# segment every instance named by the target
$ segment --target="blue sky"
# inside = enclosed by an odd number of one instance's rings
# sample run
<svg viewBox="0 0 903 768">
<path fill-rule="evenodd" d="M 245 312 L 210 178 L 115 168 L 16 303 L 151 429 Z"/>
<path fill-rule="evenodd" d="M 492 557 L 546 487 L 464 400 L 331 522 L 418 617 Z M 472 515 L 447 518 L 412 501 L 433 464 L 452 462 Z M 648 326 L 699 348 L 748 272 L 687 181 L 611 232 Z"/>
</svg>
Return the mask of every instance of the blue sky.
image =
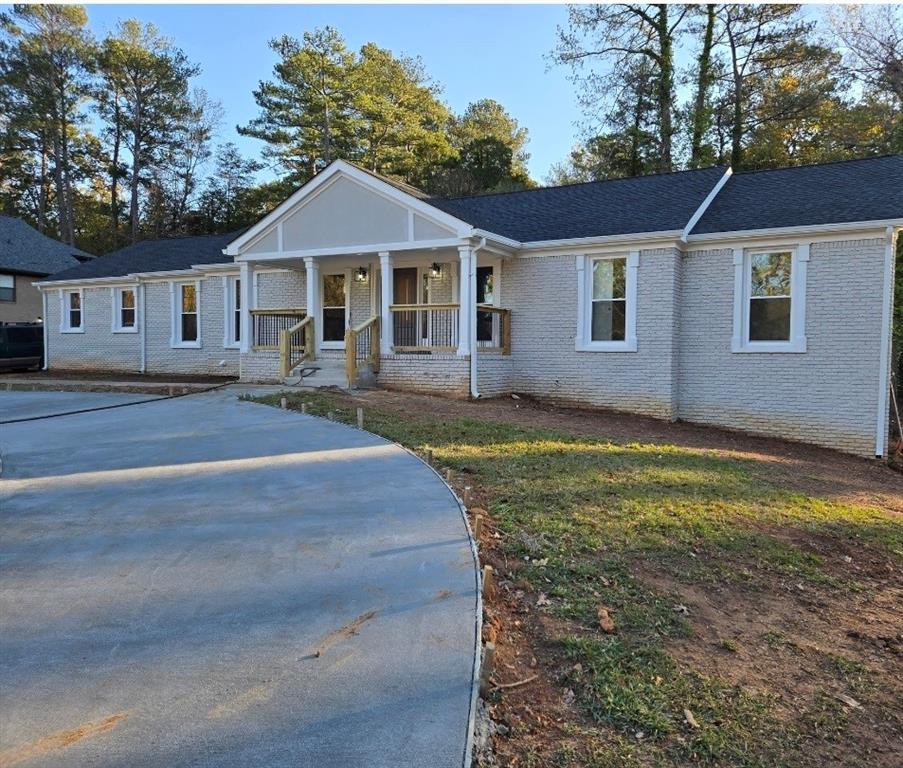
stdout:
<svg viewBox="0 0 903 768">
<path fill-rule="evenodd" d="M 442 98 L 458 114 L 472 101 L 486 97 L 497 99 L 530 133 L 530 173 L 539 181 L 545 178 L 551 165 L 565 157 L 579 131 L 575 124 L 580 118 L 574 90 L 562 67 L 548 68 L 545 56 L 555 45 L 556 27 L 566 21 L 566 9 L 563 5 L 499 6 L 432 6 L 194 5 L 88 5 L 89 25 L 98 38 L 114 28 L 118 20 L 131 17 L 154 23 L 204 69 L 195 82 L 223 104 L 225 117 L 218 139 L 236 141 L 246 155 L 259 156 L 260 141 L 239 137 L 234 128 L 258 114 L 252 93 L 259 80 L 270 78 L 275 59 L 266 42 L 285 33 L 299 38 L 305 30 L 330 24 L 338 29 L 352 49 L 371 41 L 394 52 L 420 56 L 429 74 L 444 86 Z"/>
</svg>

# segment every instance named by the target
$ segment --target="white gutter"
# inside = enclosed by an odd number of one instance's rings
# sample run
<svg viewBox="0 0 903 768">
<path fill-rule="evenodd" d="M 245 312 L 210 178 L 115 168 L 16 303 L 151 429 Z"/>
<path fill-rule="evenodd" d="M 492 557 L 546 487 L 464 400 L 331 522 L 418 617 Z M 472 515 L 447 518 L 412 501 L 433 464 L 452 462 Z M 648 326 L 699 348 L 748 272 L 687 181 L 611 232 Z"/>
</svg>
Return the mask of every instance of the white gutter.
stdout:
<svg viewBox="0 0 903 768">
<path fill-rule="evenodd" d="M 885 234 L 886 240 L 883 279 L 879 368 L 879 381 L 878 404 L 876 424 L 876 441 L 875 454 L 878 459 L 886 455 L 887 422 L 888 392 L 890 383 L 891 320 L 892 310 L 895 233 L 894 227 L 888 226 Z"/>
<path fill-rule="evenodd" d="M 140 283 L 137 287 L 137 293 L 139 305 L 140 321 L 140 328 L 139 330 L 141 343 L 140 348 L 140 373 L 146 373 L 146 367 L 147 345 L 146 341 L 147 323 L 147 317 L 145 299 L 145 285 Z"/>
<path fill-rule="evenodd" d="M 478 258 L 478 252 L 486 247 L 486 238 L 483 237 L 478 245 L 473 248 L 471 256 L 471 267 L 474 275 L 468 275 L 470 286 L 467 293 L 472 294 L 473 316 L 469 325 L 471 354 L 470 355 L 470 393 L 472 398 L 477 399 L 481 397 L 478 390 L 477 371 L 477 346 L 476 313 L 476 295 L 475 286 Z"/>
<path fill-rule="evenodd" d="M 49 370 L 49 341 L 48 318 L 48 302 L 47 293 L 41 289 L 42 301 L 42 326 L 44 349 L 44 357 L 42 370 L 46 371 Z"/>
</svg>

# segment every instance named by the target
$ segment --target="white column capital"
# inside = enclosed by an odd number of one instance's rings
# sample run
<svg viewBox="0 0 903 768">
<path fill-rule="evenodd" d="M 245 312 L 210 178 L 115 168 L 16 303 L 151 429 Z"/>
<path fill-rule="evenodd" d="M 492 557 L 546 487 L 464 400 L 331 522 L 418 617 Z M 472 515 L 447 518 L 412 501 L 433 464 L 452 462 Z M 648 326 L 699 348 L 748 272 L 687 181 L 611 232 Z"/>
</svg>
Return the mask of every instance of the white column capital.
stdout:
<svg viewBox="0 0 903 768">
<path fill-rule="evenodd" d="M 466 258 L 471 258 L 473 255 L 473 246 L 469 245 L 458 246 L 459 256 L 462 260 Z"/>
<path fill-rule="evenodd" d="M 315 271 L 319 269 L 319 263 L 314 257 L 308 256 L 303 259 L 305 265 L 305 269 L 309 271 L 313 270 Z"/>
</svg>

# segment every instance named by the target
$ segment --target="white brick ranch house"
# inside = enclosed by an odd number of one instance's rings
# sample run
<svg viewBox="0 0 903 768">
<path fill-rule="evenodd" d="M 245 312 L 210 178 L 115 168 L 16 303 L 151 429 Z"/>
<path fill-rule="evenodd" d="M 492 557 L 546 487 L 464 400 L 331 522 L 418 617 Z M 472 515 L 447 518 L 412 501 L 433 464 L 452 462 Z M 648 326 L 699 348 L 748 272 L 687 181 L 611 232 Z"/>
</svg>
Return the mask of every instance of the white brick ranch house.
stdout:
<svg viewBox="0 0 903 768">
<path fill-rule="evenodd" d="M 812 442 L 866 456 L 883 456 L 887 449 L 894 244 L 903 223 L 903 156 L 742 173 L 716 168 L 456 199 L 437 199 L 337 160 L 245 233 L 143 242 L 42 280 L 48 367 L 52 369 L 97 368 L 126 371 L 232 374 L 249 381 L 279 381 L 299 366 L 340 367 L 356 383 L 360 375 L 374 375 L 378 385 L 468 398 L 522 392 L 562 403 L 586 404 Z"/>
</svg>

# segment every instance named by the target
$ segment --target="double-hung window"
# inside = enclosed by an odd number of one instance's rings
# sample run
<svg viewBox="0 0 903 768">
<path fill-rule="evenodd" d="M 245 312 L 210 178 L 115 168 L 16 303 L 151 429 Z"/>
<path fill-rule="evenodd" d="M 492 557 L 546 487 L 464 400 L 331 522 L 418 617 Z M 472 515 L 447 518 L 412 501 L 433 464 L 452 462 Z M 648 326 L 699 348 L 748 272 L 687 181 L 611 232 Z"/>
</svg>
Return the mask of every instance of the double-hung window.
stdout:
<svg viewBox="0 0 903 768">
<path fill-rule="evenodd" d="M 114 288 L 114 307 L 113 328 L 114 332 L 122 333 L 137 332 L 137 312 L 136 289 L 131 287 Z"/>
<path fill-rule="evenodd" d="M 12 302 L 16 302 L 16 290 L 15 275 L 0 274 L 0 301 Z"/>
<path fill-rule="evenodd" d="M 627 255 L 585 256 L 578 257 L 579 323 L 576 348 L 580 351 L 636 351 L 636 277 L 639 255 L 635 252 Z"/>
<path fill-rule="evenodd" d="M 804 333 L 806 264 L 808 260 L 808 245 L 790 248 L 759 249 L 744 251 L 738 248 L 735 252 L 735 329 L 732 347 L 734 352 L 805 352 L 806 342 Z"/>
<path fill-rule="evenodd" d="M 225 322 L 224 337 L 224 347 L 229 348 L 239 347 L 241 339 L 241 282 L 239 277 L 235 276 L 224 277 L 225 302 L 224 311 Z"/>
<path fill-rule="evenodd" d="M 68 290 L 62 292 L 61 323 L 61 331 L 68 333 L 79 333 L 84 332 L 83 299 L 83 294 L 81 290 Z"/>
<path fill-rule="evenodd" d="M 201 347 L 199 316 L 200 318 L 200 283 L 194 282 L 173 283 L 173 322 L 172 347 Z"/>
</svg>

